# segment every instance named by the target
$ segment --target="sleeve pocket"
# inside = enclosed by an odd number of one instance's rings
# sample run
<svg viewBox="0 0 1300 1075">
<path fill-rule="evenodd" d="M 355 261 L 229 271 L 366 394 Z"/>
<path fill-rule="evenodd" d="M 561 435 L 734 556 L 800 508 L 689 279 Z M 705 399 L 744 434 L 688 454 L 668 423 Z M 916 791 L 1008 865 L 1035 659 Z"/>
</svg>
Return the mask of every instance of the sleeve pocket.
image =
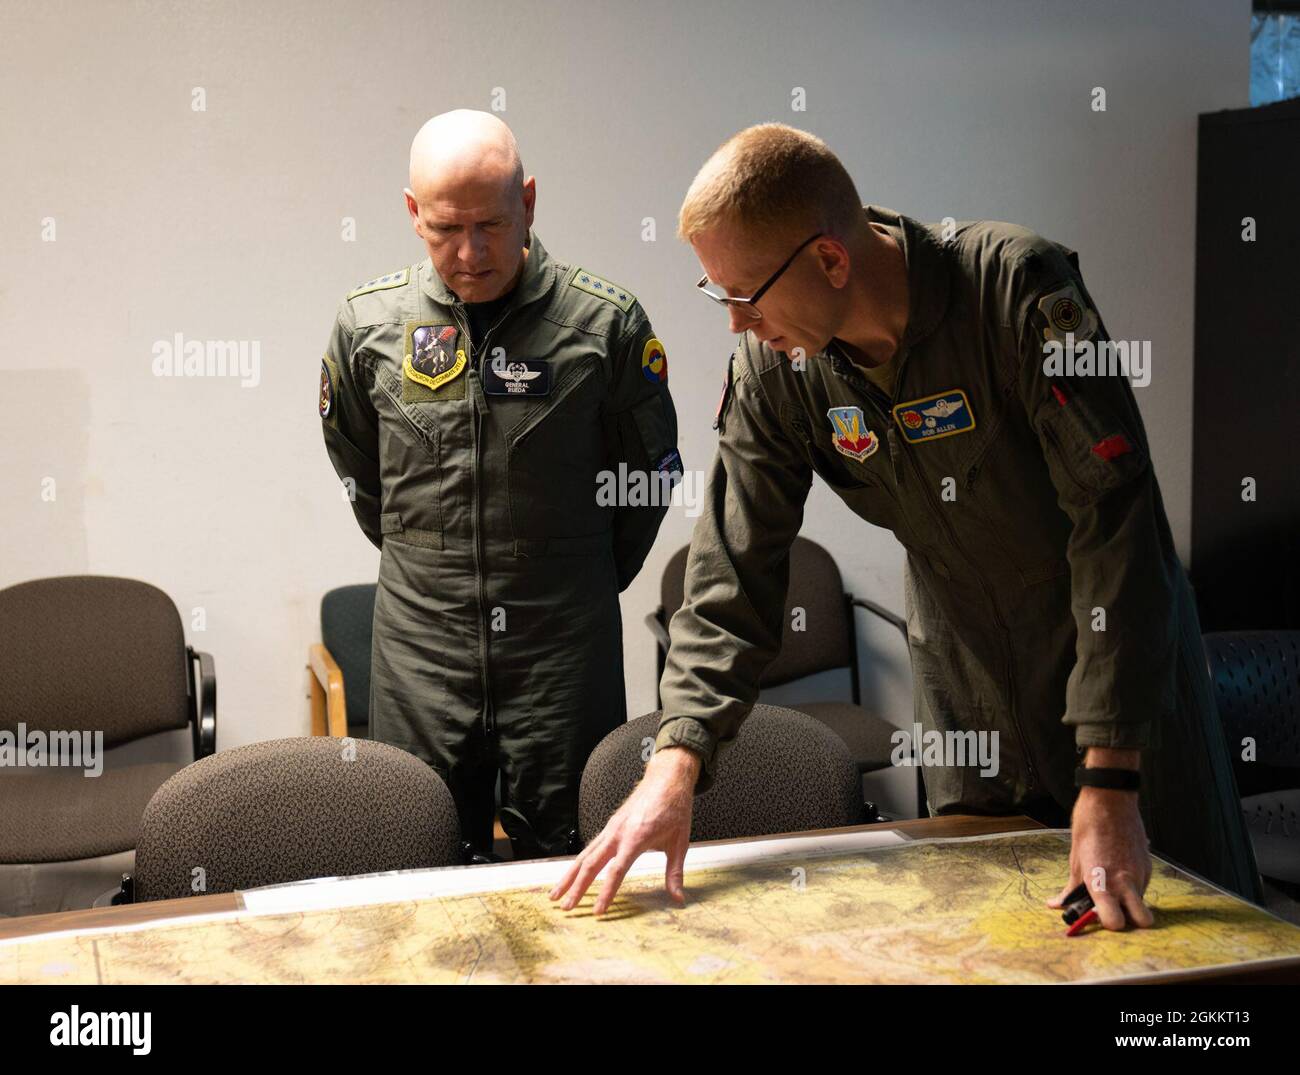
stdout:
<svg viewBox="0 0 1300 1075">
<path fill-rule="evenodd" d="M 629 458 L 629 462 L 642 467 L 649 467 L 673 450 L 671 426 L 660 395 L 656 393 L 633 407 L 631 412 L 635 443 L 625 446 L 631 456 L 635 452 L 639 457 Z"/>
<path fill-rule="evenodd" d="M 1073 503 L 1088 504 L 1132 480 L 1146 469 L 1148 460 L 1143 444 L 1117 420 L 1110 419 L 1091 402 L 1085 393 L 1075 392 L 1062 401 L 1056 400 L 1045 408 L 1039 427 L 1054 482 L 1064 497 Z"/>
</svg>

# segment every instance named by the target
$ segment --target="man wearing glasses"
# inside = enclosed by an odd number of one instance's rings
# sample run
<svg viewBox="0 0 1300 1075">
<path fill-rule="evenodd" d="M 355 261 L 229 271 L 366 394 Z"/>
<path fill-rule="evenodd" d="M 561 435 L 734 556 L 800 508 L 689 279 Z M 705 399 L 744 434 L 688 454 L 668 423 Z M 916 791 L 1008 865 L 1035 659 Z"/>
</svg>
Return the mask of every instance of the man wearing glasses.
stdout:
<svg viewBox="0 0 1300 1075">
<path fill-rule="evenodd" d="M 780 649 L 791 543 L 815 472 L 863 519 L 892 530 L 908 550 L 906 604 L 917 721 L 926 732 L 997 733 L 997 774 L 971 766 L 926 767 L 924 776 L 931 813 L 1024 813 L 1072 830 L 1070 876 L 1050 905 L 1085 881 L 1107 929 L 1152 924 L 1143 896 L 1152 871 L 1148 845 L 1231 890 L 1258 900 L 1259 883 L 1207 677 L 1192 592 L 1175 552 L 1138 409 L 1126 377 L 1061 368 L 1063 350 L 1108 340 L 1071 251 L 1023 228 L 995 221 L 930 226 L 861 201 L 844 167 L 819 138 L 771 123 L 733 135 L 705 164 L 687 192 L 678 227 L 706 269 L 700 290 L 726 308 L 739 340 L 718 414 L 719 449 L 689 555 L 683 608 L 672 618 L 657 748 L 640 785 L 550 893 L 571 908 L 609 863 L 594 909 L 601 914 L 642 850 L 664 850 L 668 894 L 679 903 L 693 796 L 713 783 L 718 747 L 732 739 L 758 696 L 759 676 Z"/>
</svg>

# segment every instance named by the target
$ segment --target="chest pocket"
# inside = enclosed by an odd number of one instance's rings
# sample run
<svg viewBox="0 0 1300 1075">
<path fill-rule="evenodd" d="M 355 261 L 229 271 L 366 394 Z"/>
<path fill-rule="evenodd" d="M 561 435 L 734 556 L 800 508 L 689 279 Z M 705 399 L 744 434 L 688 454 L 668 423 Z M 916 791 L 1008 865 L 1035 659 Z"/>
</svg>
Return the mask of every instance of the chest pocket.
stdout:
<svg viewBox="0 0 1300 1075">
<path fill-rule="evenodd" d="M 806 457 L 816 473 L 833 489 L 842 495 L 867 487 L 876 488 L 882 485 L 881 479 L 873 473 L 874 467 L 882 462 L 888 467 L 888 447 L 880 433 L 872 431 L 875 447 L 860 460 L 841 453 L 835 449 L 830 418 L 826 419 L 826 428 L 814 434 L 809 414 L 802 408 L 790 402 L 782 402 L 780 406 L 781 418 L 797 443 L 802 445 Z"/>
<path fill-rule="evenodd" d="M 910 530 L 890 474 L 891 466 L 887 431 L 871 428 L 878 446 L 861 461 L 839 453 L 834 446 L 831 419 L 823 415 L 825 432 L 815 432 L 812 425 L 813 417 L 795 404 L 782 403 L 780 410 L 782 420 L 796 443 L 801 445 L 813 470 L 825 483 L 859 518 L 893 532 L 906 544 L 910 539 Z"/>
<path fill-rule="evenodd" d="M 382 362 L 375 362 L 374 367 L 376 381 L 387 400 L 393 418 L 400 421 L 423 447 L 430 451 L 437 460 L 438 428 L 427 411 L 408 402 L 403 402 L 403 386 L 399 377 Z"/>
<path fill-rule="evenodd" d="M 1008 383 L 1002 387 L 1000 394 L 994 398 L 995 403 L 987 403 L 981 408 L 980 423 L 970 436 L 963 438 L 951 438 L 964 449 L 956 471 L 962 483 L 968 488 L 975 482 L 991 449 L 1003 434 L 1009 406 L 1013 405 L 1014 384 Z M 961 445 L 963 439 L 967 442 Z"/>
<path fill-rule="evenodd" d="M 363 350 L 357 355 L 377 393 L 373 397 L 378 417 L 378 434 L 383 506 L 388 513 L 400 513 L 407 526 L 440 533 L 443 528 L 439 429 L 425 408 L 402 402 L 402 386 L 399 378 L 381 358 Z"/>
<path fill-rule="evenodd" d="M 605 461 L 601 406 L 605 394 L 596 356 L 580 360 L 558 376 L 548 396 L 536 402 L 505 432 L 511 521 L 515 541 L 591 535 L 607 529 L 610 524 L 596 498 L 597 477 Z"/>
</svg>

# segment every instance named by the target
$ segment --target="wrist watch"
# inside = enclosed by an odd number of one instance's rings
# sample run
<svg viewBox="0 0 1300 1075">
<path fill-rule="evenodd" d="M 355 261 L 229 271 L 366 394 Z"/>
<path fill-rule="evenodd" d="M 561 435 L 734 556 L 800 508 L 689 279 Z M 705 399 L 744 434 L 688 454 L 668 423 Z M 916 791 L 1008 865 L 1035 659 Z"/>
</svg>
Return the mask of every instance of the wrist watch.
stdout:
<svg viewBox="0 0 1300 1075">
<path fill-rule="evenodd" d="M 1140 774 L 1138 770 L 1098 767 L 1089 768 L 1081 766 L 1076 768 L 1075 777 L 1075 788 L 1092 787 L 1129 791 L 1137 791 L 1140 785 Z"/>
</svg>

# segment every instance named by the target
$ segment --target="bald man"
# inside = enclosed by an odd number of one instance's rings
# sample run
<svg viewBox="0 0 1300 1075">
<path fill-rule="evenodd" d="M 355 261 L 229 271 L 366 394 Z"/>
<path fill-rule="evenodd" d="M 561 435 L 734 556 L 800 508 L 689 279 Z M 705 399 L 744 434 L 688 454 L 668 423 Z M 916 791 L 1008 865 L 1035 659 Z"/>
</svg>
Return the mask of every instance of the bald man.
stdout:
<svg viewBox="0 0 1300 1075">
<path fill-rule="evenodd" d="M 576 850 L 577 787 L 593 745 L 626 719 L 619 594 L 634 579 L 652 545 L 681 465 L 665 352 L 634 294 L 586 269 L 551 258 L 532 231 L 537 185 L 524 172 L 514 138 L 504 123 L 490 114 L 460 110 L 431 118 L 413 140 L 405 206 L 428 257 L 358 286 L 341 303 L 321 371 L 319 407 L 327 453 L 349 492 L 361 531 L 381 550 L 373 636 L 369 734 L 420 756 L 445 779 L 456 801 L 464 840 L 479 855 L 491 855 L 497 772 L 502 776 L 501 820 L 517 859 Z M 638 476 L 642 495 L 627 495 Z"/>
</svg>

